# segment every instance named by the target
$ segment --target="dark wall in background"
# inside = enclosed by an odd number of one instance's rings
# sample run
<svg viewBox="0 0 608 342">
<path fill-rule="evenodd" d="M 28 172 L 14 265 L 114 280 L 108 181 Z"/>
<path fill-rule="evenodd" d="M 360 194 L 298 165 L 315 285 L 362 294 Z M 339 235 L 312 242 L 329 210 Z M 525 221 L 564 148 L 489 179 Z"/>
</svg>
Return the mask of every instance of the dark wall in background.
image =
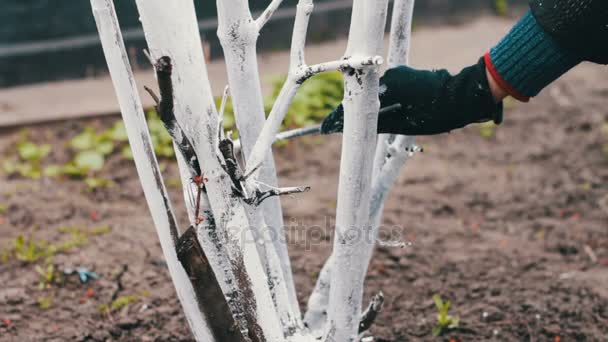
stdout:
<svg viewBox="0 0 608 342">
<path fill-rule="evenodd" d="M 0 5 L 0 87 L 5 87 L 47 81 L 94 76 L 106 72 L 102 51 L 96 37 L 96 29 L 88 0 L 1 0 Z M 415 13 L 416 23 L 453 23 L 471 18 L 481 11 L 492 12 L 497 0 L 419 0 L 416 4 Z M 347 34 L 350 21 L 348 7 L 350 0 L 315 0 L 317 12 L 313 14 L 309 31 L 309 42 L 331 39 Z M 134 0 L 121 0 L 114 3 L 125 35 L 127 48 L 131 51 L 133 60 L 145 68 L 146 62 L 140 52 L 146 46 L 142 35 Z M 258 45 L 261 50 L 274 50 L 288 48 L 291 35 L 292 15 L 297 0 L 285 0 L 281 8 L 284 12 L 264 28 Z M 221 57 L 221 49 L 215 35 L 215 1 L 204 1 L 196 0 L 198 19 L 202 25 L 201 32 L 211 47 L 212 58 Z M 250 5 L 253 10 L 261 10 L 271 1 L 251 0 Z M 526 0 L 509 0 L 509 4 L 524 4 Z"/>
</svg>

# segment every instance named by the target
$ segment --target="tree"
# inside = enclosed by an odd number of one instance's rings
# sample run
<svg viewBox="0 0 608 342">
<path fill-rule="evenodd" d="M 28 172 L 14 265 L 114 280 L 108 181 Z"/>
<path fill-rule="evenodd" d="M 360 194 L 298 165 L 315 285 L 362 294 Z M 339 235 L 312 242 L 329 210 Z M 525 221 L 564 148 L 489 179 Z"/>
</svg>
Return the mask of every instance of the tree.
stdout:
<svg viewBox="0 0 608 342">
<path fill-rule="evenodd" d="M 404 162 L 412 151 L 413 139 L 405 137 L 379 136 L 375 133 L 378 111 L 379 70 L 388 0 L 354 0 L 348 46 L 344 56 L 334 61 L 313 65 L 306 64 L 304 50 L 308 22 L 313 9 L 313 0 L 299 0 L 294 24 L 288 77 L 266 120 L 264 110 L 256 56 L 256 41 L 260 30 L 283 1 L 273 0 L 257 19 L 253 19 L 247 0 L 218 0 L 218 33 L 226 61 L 229 81 L 219 113 L 214 104 L 203 55 L 193 3 L 189 0 L 136 0 L 149 49 L 148 55 L 156 72 L 159 92 L 145 88 L 157 102 L 157 110 L 174 141 L 191 226 L 183 232 L 179 229 L 152 147 L 139 95 L 128 60 L 112 0 L 90 0 L 144 192 L 177 293 L 195 338 L 200 341 L 313 341 L 319 338 L 328 341 L 354 341 L 370 326 L 381 306 L 383 298 L 381 294 L 375 297 L 366 312 L 362 313 L 362 293 L 364 280 L 376 237 L 384 198 Z M 345 118 L 334 249 L 309 300 L 309 309 L 303 320 L 298 304 L 285 241 L 279 196 L 309 190 L 305 187 L 278 188 L 271 148 L 288 108 L 300 85 L 313 75 L 329 70 L 341 70 L 345 83 Z M 388 64 L 406 63 L 413 0 L 396 0 L 394 6 Z M 238 144 L 246 162 L 242 168 L 235 155 L 235 143 L 223 132 L 222 117 L 227 96 L 231 96 L 241 140 Z"/>
</svg>

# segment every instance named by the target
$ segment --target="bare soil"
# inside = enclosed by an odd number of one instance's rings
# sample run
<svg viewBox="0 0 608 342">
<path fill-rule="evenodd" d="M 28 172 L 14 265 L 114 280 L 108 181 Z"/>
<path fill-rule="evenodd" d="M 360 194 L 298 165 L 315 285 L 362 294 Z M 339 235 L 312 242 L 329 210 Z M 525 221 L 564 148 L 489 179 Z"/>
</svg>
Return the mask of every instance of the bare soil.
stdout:
<svg viewBox="0 0 608 342">
<path fill-rule="evenodd" d="M 583 66 L 527 105 L 509 103 L 502 126 L 484 137 L 477 125 L 449 134 L 419 139 L 426 150 L 409 161 L 386 205 L 383 231 L 413 244 L 405 248 L 378 247 L 369 270 L 365 300 L 382 290 L 388 301 L 371 332 L 384 341 L 491 341 L 608 341 L 608 150 L 608 132 L 601 131 L 608 119 L 608 78 L 604 67 Z M 3 177 L 0 183 L 0 203 L 7 207 L 0 217 L 0 246 L 7 246 L 20 234 L 55 243 L 68 239 L 59 229 L 63 226 L 98 227 L 109 225 L 112 231 L 90 237 L 86 244 L 55 256 L 52 262 L 60 270 L 86 265 L 100 276 L 84 285 L 72 275 L 44 290 L 38 289 L 39 277 L 34 264 L 13 260 L 0 264 L 0 341 L 188 341 L 192 339 L 172 286 L 132 162 L 116 157 L 109 159 L 104 176 L 112 179 L 118 186 L 89 193 L 81 181 L 28 180 Z M 312 192 L 283 200 L 293 268 L 303 310 L 323 262 L 330 252 L 340 153 L 340 136 L 295 142 L 276 150 L 278 168 L 283 185 L 311 185 Z M 95 121 L 73 121 L 29 128 L 38 141 L 52 141 L 56 147 L 52 158 L 63 161 L 62 145 L 85 125 L 108 126 L 117 118 L 106 118 Z M 451 315 L 460 316 L 460 326 L 435 339 L 431 333 L 438 314 L 431 297 L 436 293 L 452 301 Z M 175 164 L 170 162 L 165 173 L 180 217 L 185 217 Z M 10 154 L 19 133 L 17 129 L 0 132 L 0 152 Z M 132 295 L 130 304 L 111 312 L 99 310 L 99 306 Z M 48 309 L 40 308 L 45 299 L 51 299 Z"/>
</svg>

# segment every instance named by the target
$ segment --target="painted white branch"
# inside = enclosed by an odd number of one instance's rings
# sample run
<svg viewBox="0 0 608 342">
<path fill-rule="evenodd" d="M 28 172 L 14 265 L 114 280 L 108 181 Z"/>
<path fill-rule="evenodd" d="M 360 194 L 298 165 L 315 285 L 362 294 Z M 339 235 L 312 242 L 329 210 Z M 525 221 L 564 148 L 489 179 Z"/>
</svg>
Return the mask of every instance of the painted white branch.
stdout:
<svg viewBox="0 0 608 342">
<path fill-rule="evenodd" d="M 292 46 L 292 56 L 289 74 L 287 79 L 278 95 L 265 124 L 259 136 L 247 161 L 245 174 L 248 176 L 256 171 L 263 160 L 263 153 L 269 149 L 274 141 L 291 103 L 299 88 L 307 79 L 318 73 L 329 71 L 359 69 L 381 65 L 383 61 L 382 57 L 375 55 L 349 58 L 308 66 L 304 64 L 295 65 L 304 61 L 303 52 L 294 54 Z"/>
<path fill-rule="evenodd" d="M 371 220 L 376 228 L 374 234 L 376 238 L 378 234 L 378 228 L 381 222 L 384 203 L 387 194 L 388 194 L 406 161 L 415 153 L 415 137 L 399 135 L 379 135 L 374 164 L 374 178 L 371 207 Z M 392 67 L 409 64 L 409 57 L 412 20 L 415 0 L 395 0 L 393 6 L 393 13 L 391 21 L 391 29 L 388 56 L 388 66 Z"/>
<path fill-rule="evenodd" d="M 259 30 L 258 23 L 252 21 L 247 0 L 218 0 L 217 4 L 218 12 L 218 36 L 223 47 L 236 122 L 241 138 L 243 155 L 246 159 L 250 155 L 251 149 L 265 122 L 265 113 L 257 62 L 256 45 Z M 271 282 L 270 287 L 275 304 L 286 329 L 290 326 L 302 327 L 300 310 L 297 299 L 284 231 L 283 216 L 279 197 L 272 197 L 263 202 L 260 207 L 249 211 L 250 218 L 255 217 L 256 238 L 262 240 L 264 244 L 257 244 L 267 274 Z M 276 170 L 270 147 L 265 151 L 259 173 L 259 181 L 274 187 L 278 186 Z M 274 1 L 262 17 L 270 16 L 280 1 Z"/>
<path fill-rule="evenodd" d="M 326 261 L 321 270 L 314 289 L 309 298 L 307 304 L 307 310 L 304 316 L 304 322 L 309 328 L 314 337 L 319 338 L 323 336 L 325 326 L 327 319 L 329 300 L 332 265 L 333 265 L 333 253 Z"/>
<path fill-rule="evenodd" d="M 383 63 L 383 58 L 380 56 L 371 56 L 373 57 L 357 58 L 351 58 L 327 62 L 309 66 L 306 66 L 301 74 L 305 77 L 308 75 L 312 75 L 323 72 L 329 71 L 344 70 L 348 68 L 356 69 L 360 69 L 367 66 L 380 65 Z"/>
<path fill-rule="evenodd" d="M 114 87 L 117 95 L 137 170 L 148 205 L 175 288 L 196 341 L 215 341 L 204 316 L 198 307 L 194 290 L 185 271 L 178 260 L 171 231 L 173 229 L 177 230 L 177 224 L 154 152 L 141 103 L 128 59 L 112 0 L 91 0 L 92 8 Z"/>
<path fill-rule="evenodd" d="M 283 0 L 272 0 L 268 7 L 265 10 L 258 18 L 255 22 L 258 33 L 274 13 L 278 7 L 279 7 Z"/>
<path fill-rule="evenodd" d="M 363 284 L 368 265 L 368 256 L 374 247 L 374 241 L 370 239 L 371 228 L 370 215 L 371 181 L 373 166 L 373 158 L 377 137 L 377 120 L 380 103 L 377 96 L 379 89 L 379 74 L 377 66 L 362 69 L 346 70 L 342 73 L 345 80 L 345 96 L 343 102 L 345 113 L 336 220 L 336 230 L 333 253 L 334 257 L 331 278 L 328 317 L 328 334 L 325 340 L 346 341 L 354 341 L 357 337 L 362 304 Z M 349 37 L 346 56 L 369 56 L 381 55 L 388 0 L 369 1 L 365 0 L 354 0 Z"/>
<path fill-rule="evenodd" d="M 371 220 L 375 228 L 374 237 L 378 236 L 378 228 L 381 222 L 383 207 L 386 196 L 393 185 L 407 159 L 413 155 L 412 148 L 415 144 L 415 138 L 401 135 L 379 135 L 374 166 L 374 179 L 371 208 Z M 395 0 L 393 4 L 393 12 L 391 20 L 391 26 L 388 55 L 388 67 L 394 67 L 400 65 L 408 65 L 409 59 L 412 20 L 415 0 Z"/>
<path fill-rule="evenodd" d="M 377 238 L 381 217 L 382 210 L 385 198 L 388 193 L 406 160 L 411 156 L 415 142 L 414 137 L 387 135 L 379 135 L 375 158 L 370 215 L 370 221 L 374 227 L 373 240 Z M 414 0 L 394 0 L 388 59 L 389 67 L 408 63 Z M 319 278 L 308 302 L 308 308 L 304 318 L 305 323 L 314 331 L 322 328 L 322 324 L 325 320 L 328 305 L 329 287 L 333 255 L 328 258 L 321 271 Z"/>
<path fill-rule="evenodd" d="M 273 143 L 280 141 L 288 140 L 299 137 L 310 135 L 316 135 L 320 134 L 321 127 L 320 123 L 319 124 L 306 127 L 298 128 L 281 132 L 276 135 Z M 240 140 L 234 140 L 234 146 L 235 150 L 241 150 L 241 144 Z"/>
<path fill-rule="evenodd" d="M 217 233 L 217 237 L 222 243 L 229 260 L 245 302 L 239 303 L 248 316 L 249 333 L 267 341 L 282 341 L 284 337 L 268 286 L 268 282 L 250 229 L 251 225 L 244 203 L 232 195 L 232 182 L 217 160 L 216 153 L 218 118 L 211 93 L 194 10 L 193 2 L 189 0 L 164 1 L 160 0 L 136 0 L 151 55 L 155 59 L 161 56 L 169 56 L 173 63 L 173 82 L 176 118 L 193 144 L 204 174 L 208 180 L 206 187 Z M 216 273 L 221 273 L 221 266 L 211 265 Z M 213 250 L 205 250 L 205 254 L 212 254 Z"/>
</svg>

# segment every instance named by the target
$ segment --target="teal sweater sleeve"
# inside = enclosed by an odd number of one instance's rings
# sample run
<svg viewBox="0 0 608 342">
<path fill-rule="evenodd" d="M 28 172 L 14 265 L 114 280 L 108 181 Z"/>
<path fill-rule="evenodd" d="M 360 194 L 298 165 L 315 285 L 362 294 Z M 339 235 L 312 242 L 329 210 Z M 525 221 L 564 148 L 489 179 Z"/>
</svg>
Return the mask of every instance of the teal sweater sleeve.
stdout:
<svg viewBox="0 0 608 342">
<path fill-rule="evenodd" d="M 484 56 L 487 69 L 496 81 L 508 94 L 521 101 L 527 102 L 529 98 L 535 96 L 545 87 L 582 61 L 580 57 L 574 55 L 559 45 L 539 24 L 529 10 L 503 39 Z"/>
</svg>

